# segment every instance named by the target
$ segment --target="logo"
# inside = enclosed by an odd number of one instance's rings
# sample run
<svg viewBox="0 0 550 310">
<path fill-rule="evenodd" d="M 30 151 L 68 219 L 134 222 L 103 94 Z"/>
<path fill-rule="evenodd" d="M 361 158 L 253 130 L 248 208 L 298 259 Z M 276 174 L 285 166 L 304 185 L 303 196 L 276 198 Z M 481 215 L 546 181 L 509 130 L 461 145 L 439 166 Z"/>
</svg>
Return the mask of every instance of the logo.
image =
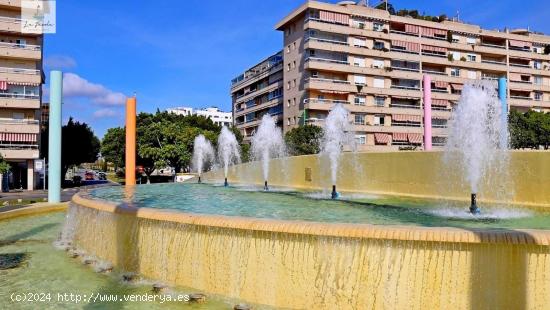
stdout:
<svg viewBox="0 0 550 310">
<path fill-rule="evenodd" d="M 21 17 L 21 33 L 27 33 L 39 34 L 50 33 L 56 33 L 56 1 L 44 0 L 23 0 L 21 3 L 21 8 L 22 12 Z"/>
</svg>

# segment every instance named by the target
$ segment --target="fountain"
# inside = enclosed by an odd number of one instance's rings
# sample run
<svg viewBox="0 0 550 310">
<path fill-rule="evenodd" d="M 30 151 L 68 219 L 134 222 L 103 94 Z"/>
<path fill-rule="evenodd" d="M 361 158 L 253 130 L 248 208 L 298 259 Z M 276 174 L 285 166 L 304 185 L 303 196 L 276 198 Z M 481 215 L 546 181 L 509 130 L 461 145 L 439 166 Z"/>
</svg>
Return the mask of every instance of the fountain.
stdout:
<svg viewBox="0 0 550 310">
<path fill-rule="evenodd" d="M 508 160 L 507 143 L 501 141 L 508 141 L 508 130 L 501 104 L 497 96 L 495 85 L 489 81 L 477 81 L 465 86 L 456 109 L 453 113 L 451 118 L 449 136 L 445 150 L 445 162 L 458 162 L 471 192 L 470 213 L 479 215 L 480 209 L 477 203 L 477 194 L 479 193 L 482 179 L 492 172 L 500 176 L 500 182 L 506 182 L 501 178 L 506 174 Z"/>
<path fill-rule="evenodd" d="M 264 181 L 264 190 L 269 190 L 268 184 L 269 170 L 269 165 L 270 159 L 284 156 L 285 152 L 285 146 L 281 129 L 277 127 L 272 116 L 268 114 L 265 114 L 262 119 L 261 123 L 252 139 L 251 153 L 253 158 L 261 161 Z"/>
<path fill-rule="evenodd" d="M 218 138 L 218 154 L 219 162 L 222 164 L 224 173 L 224 186 L 228 186 L 227 176 L 228 174 L 228 167 L 233 164 L 240 163 L 241 159 L 240 154 L 240 148 L 234 133 L 229 130 L 226 126 L 223 126 L 220 134 Z"/>
<path fill-rule="evenodd" d="M 198 183 L 201 183 L 201 178 L 204 166 L 210 163 L 214 160 L 215 155 L 214 153 L 214 149 L 210 141 L 206 139 L 204 135 L 200 134 L 194 140 L 194 147 L 192 161 L 193 166 L 197 171 L 198 175 Z"/>
<path fill-rule="evenodd" d="M 336 189 L 337 176 L 339 161 L 343 150 L 346 145 L 350 146 L 354 151 L 355 147 L 354 139 L 349 129 L 349 112 L 339 103 L 333 107 L 325 121 L 324 129 L 320 154 L 327 156 L 330 161 L 330 167 L 332 187 L 331 198 L 336 199 L 340 196 Z"/>
</svg>

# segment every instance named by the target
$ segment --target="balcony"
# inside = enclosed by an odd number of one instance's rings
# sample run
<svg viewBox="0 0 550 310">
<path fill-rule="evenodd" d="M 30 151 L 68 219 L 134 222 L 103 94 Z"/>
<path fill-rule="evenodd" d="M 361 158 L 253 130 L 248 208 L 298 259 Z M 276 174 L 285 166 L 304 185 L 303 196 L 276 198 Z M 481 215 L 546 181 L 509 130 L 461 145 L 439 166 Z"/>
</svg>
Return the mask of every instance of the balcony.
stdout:
<svg viewBox="0 0 550 310">
<path fill-rule="evenodd" d="M 13 159 L 35 159 L 39 158 L 39 152 L 38 145 L 16 144 L 0 144 L 0 153 L 4 158 L 8 160 Z"/>
<path fill-rule="evenodd" d="M 40 107 L 40 100 L 38 95 L 29 95 L 9 93 L 0 93 L 0 107 L 9 108 L 37 109 L 41 108 Z"/>
<path fill-rule="evenodd" d="M 483 42 L 482 41 L 481 46 L 491 47 L 495 48 L 506 49 L 506 46 L 505 45 L 501 45 L 488 43 Z"/>
<path fill-rule="evenodd" d="M 412 33 L 403 31 L 395 30 L 391 29 L 393 30 L 390 30 L 390 33 L 404 35 L 409 36 L 416 37 L 420 36 L 416 33 Z"/>
<path fill-rule="evenodd" d="M 437 53 L 432 52 L 428 52 L 422 51 L 422 55 L 425 56 L 430 56 L 434 57 L 447 58 L 448 56 L 447 54 Z"/>
<path fill-rule="evenodd" d="M 307 79 L 306 78 L 306 82 L 311 81 L 325 82 L 339 84 L 351 84 L 350 81 L 345 80 L 331 79 L 315 77 L 311 77 Z"/>
<path fill-rule="evenodd" d="M 350 102 L 346 100 L 325 99 L 324 99 L 312 98 L 303 99 L 305 104 L 311 103 L 314 104 L 337 104 L 339 103 L 344 104 L 350 104 Z"/>
<path fill-rule="evenodd" d="M 510 66 L 519 67 L 528 68 L 532 67 L 528 64 L 524 64 L 514 63 L 510 63 Z"/>
<path fill-rule="evenodd" d="M 6 57 L 22 59 L 30 59 L 39 60 L 41 57 L 41 46 L 36 45 L 0 42 L 0 57 Z M 0 21 L 1 24 L 1 18 Z"/>
<path fill-rule="evenodd" d="M 21 31 L 21 19 L 17 18 L 5 17 L 0 17 L 0 32 L 11 32 L 20 33 Z"/>
<path fill-rule="evenodd" d="M 313 61 L 321 62 L 330 63 L 344 64 L 349 65 L 349 63 L 348 61 L 333 59 L 323 58 L 313 57 L 309 57 L 305 59 L 306 62 Z"/>
<path fill-rule="evenodd" d="M 506 66 L 506 62 L 503 62 L 491 60 L 483 60 L 482 58 L 481 63 L 492 64 Z"/>
<path fill-rule="evenodd" d="M 390 108 L 410 109 L 419 109 L 421 108 L 419 104 L 418 105 L 408 104 L 403 104 L 395 103 L 397 104 L 391 103 L 390 104 Z"/>
<path fill-rule="evenodd" d="M 0 119 L 0 132 L 30 133 L 37 134 L 40 132 L 39 125 L 39 120 L 28 120 L 22 119 L 24 120 L 10 119 Z"/>
<path fill-rule="evenodd" d="M 448 73 L 441 71 L 429 70 L 423 69 L 423 73 L 438 75 L 448 76 Z"/>
<path fill-rule="evenodd" d="M 528 96 L 523 96 L 511 95 L 510 97 L 511 99 L 524 100 L 533 100 L 532 97 Z"/>
<path fill-rule="evenodd" d="M 410 51 L 405 49 L 397 48 L 392 47 L 390 50 L 390 51 L 395 52 L 410 54 L 412 54 L 419 55 L 420 53 L 416 51 Z"/>
<path fill-rule="evenodd" d="M 310 38 L 306 38 L 305 42 L 312 41 L 323 43 L 327 43 L 341 45 L 349 46 L 350 44 L 346 41 L 340 41 L 336 40 L 328 39 L 313 37 L 308 37 Z"/>
<path fill-rule="evenodd" d="M 402 85 L 391 85 L 391 88 L 395 89 L 412 90 L 420 90 L 420 87 L 418 86 Z"/>
<path fill-rule="evenodd" d="M 10 82 L 28 83 L 39 84 L 42 82 L 41 72 L 40 70 L 24 69 L 0 67 L 0 79 Z"/>
<path fill-rule="evenodd" d="M 418 72 L 420 71 L 419 68 L 412 68 L 408 67 L 394 66 L 392 64 L 391 69 L 394 70 L 404 71 L 413 72 Z"/>
<path fill-rule="evenodd" d="M 0 0 L 0 6 L 3 7 L 8 7 L 12 9 L 20 9 L 21 7 L 21 0 Z"/>
</svg>

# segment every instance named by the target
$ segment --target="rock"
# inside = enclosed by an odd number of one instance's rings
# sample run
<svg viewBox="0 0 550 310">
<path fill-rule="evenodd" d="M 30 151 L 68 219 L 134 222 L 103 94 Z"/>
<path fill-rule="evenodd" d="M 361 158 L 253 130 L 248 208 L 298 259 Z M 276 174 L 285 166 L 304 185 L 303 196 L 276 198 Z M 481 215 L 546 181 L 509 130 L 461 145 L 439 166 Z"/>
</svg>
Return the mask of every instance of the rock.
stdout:
<svg viewBox="0 0 550 310">
<path fill-rule="evenodd" d="M 94 258 L 88 257 L 89 258 L 84 258 L 83 263 L 83 264 L 88 265 L 92 265 L 96 263 L 96 260 Z"/>
<path fill-rule="evenodd" d="M 153 292 L 156 293 L 161 293 L 167 290 L 168 286 L 164 284 L 160 283 L 156 283 L 154 284 L 153 285 Z"/>
<path fill-rule="evenodd" d="M 235 305 L 233 309 L 236 310 L 250 310 L 253 308 L 246 304 L 238 304 L 236 305 Z"/>
<path fill-rule="evenodd" d="M 201 293 L 193 293 L 195 294 L 190 294 L 189 297 L 190 302 L 201 303 L 207 302 L 206 301 L 206 295 Z"/>
<path fill-rule="evenodd" d="M 108 263 L 101 263 L 100 265 L 99 263 L 96 269 L 96 272 L 101 273 L 108 273 L 112 272 L 114 266 Z"/>
<path fill-rule="evenodd" d="M 74 258 L 78 258 L 80 255 L 81 254 L 77 251 L 73 250 L 69 250 L 68 253 L 69 257 Z"/>
<path fill-rule="evenodd" d="M 138 274 L 134 273 L 125 273 L 127 274 L 123 274 L 123 281 L 131 283 L 134 283 L 140 280 L 140 278 Z"/>
</svg>

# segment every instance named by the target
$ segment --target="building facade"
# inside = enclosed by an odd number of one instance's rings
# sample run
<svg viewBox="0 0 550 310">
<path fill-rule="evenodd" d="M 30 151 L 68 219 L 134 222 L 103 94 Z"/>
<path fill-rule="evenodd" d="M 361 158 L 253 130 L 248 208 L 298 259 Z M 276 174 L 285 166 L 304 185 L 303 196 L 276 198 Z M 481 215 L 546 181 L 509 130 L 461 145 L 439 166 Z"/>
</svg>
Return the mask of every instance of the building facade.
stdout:
<svg viewBox="0 0 550 310">
<path fill-rule="evenodd" d="M 40 180 L 39 176 L 34 170 L 34 161 L 39 158 L 40 108 L 41 104 L 41 85 L 45 79 L 42 71 L 43 41 L 43 35 L 38 34 L 21 33 L 21 1 L 0 1 L 0 152 L 11 167 L 8 179 L 9 187 L 13 189 L 33 189 L 37 187 Z"/>
<path fill-rule="evenodd" d="M 203 116 L 212 120 L 216 125 L 223 126 L 223 125 L 228 126 L 232 126 L 233 122 L 232 112 L 224 112 L 220 110 L 220 109 L 216 107 L 212 107 L 203 109 L 194 109 L 190 107 L 177 107 L 175 108 L 166 109 L 168 112 L 186 116 L 192 115 L 196 115 Z"/>
<path fill-rule="evenodd" d="M 283 68 L 283 128 L 284 132 L 303 124 L 322 124 L 333 104 L 342 103 L 351 113 L 351 121 L 359 150 L 391 150 L 406 147 L 423 147 L 423 129 L 422 76 L 428 73 L 432 78 L 432 122 L 434 147 L 443 146 L 447 136 L 447 124 L 454 106 L 458 101 L 464 84 L 475 79 L 495 80 L 501 77 L 508 77 L 509 108 L 521 110 L 535 109 L 541 111 L 550 111 L 550 40 L 549 36 L 524 30 L 485 30 L 479 26 L 453 21 L 434 22 L 392 15 L 386 11 L 355 4 L 348 1 L 337 4 L 308 1 L 277 24 L 276 29 L 284 33 Z"/>
<path fill-rule="evenodd" d="M 249 142 L 256 131 L 262 118 L 265 114 L 269 114 L 275 118 L 278 126 L 282 128 L 283 122 L 283 52 L 277 52 L 244 72 L 231 81 L 231 86 L 232 108 L 236 127 L 241 131 L 245 142 Z"/>
</svg>

